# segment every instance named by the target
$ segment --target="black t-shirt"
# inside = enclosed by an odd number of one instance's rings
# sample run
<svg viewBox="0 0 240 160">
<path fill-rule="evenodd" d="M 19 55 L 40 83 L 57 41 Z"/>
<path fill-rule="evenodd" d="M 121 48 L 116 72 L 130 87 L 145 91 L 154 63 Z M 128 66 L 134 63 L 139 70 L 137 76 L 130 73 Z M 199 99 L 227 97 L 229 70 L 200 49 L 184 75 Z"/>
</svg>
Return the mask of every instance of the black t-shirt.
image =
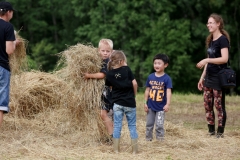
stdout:
<svg viewBox="0 0 240 160">
<path fill-rule="evenodd" d="M 111 110 L 112 108 L 112 94 L 110 88 L 107 86 L 105 86 L 102 96 L 102 101 L 103 99 L 104 105 L 110 106 L 109 107 Z M 100 71 L 101 72 L 105 74 L 106 75 L 108 71 L 107 66 L 107 65 L 109 61 L 109 59 L 104 59 L 102 63 L 102 67 Z"/>
<path fill-rule="evenodd" d="M 209 58 L 216 58 L 221 57 L 221 49 L 225 48 L 229 48 L 229 42 L 227 38 L 223 35 L 221 36 L 217 39 L 218 40 L 212 41 L 209 45 L 209 47 L 207 51 L 208 53 Z M 227 67 L 227 63 L 219 65 L 220 64 L 216 64 L 208 63 L 207 69 L 207 73 L 208 73 L 212 74 L 211 73 L 215 74 L 213 73 L 217 73 L 222 69 L 220 68 L 224 68 Z"/>
<path fill-rule="evenodd" d="M 108 86 L 112 86 L 112 102 L 123 106 L 136 108 L 136 103 L 134 95 L 134 91 L 132 81 L 135 79 L 133 74 L 131 70 L 128 66 L 122 66 L 122 67 L 115 69 L 113 69 L 107 72 L 106 81 L 106 85 Z"/>
<path fill-rule="evenodd" d="M 1 19 L 0 20 L 0 66 L 1 66 L 9 71 L 10 71 L 8 55 L 6 51 L 6 41 L 13 41 L 15 40 L 14 29 L 11 23 L 5 21 Z"/>
<path fill-rule="evenodd" d="M 105 74 L 106 76 L 107 70 L 108 72 L 107 65 L 109 61 L 109 59 L 104 59 L 102 63 L 102 67 L 100 71 L 101 72 Z"/>
</svg>

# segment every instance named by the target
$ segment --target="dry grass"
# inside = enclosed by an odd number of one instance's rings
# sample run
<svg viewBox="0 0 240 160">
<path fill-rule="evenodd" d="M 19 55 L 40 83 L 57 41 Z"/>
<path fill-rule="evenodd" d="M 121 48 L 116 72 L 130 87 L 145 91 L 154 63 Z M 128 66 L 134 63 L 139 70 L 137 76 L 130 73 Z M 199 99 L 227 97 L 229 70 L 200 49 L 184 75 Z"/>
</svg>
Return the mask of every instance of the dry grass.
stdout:
<svg viewBox="0 0 240 160">
<path fill-rule="evenodd" d="M 44 115 L 41 121 L 44 123 L 38 123 L 38 128 L 49 126 L 45 124 L 53 124 L 55 119 L 51 122 L 46 119 L 46 115 L 43 113 L 59 113 L 59 115 L 55 115 L 58 121 L 67 121 L 67 126 L 71 126 L 71 129 L 64 127 L 57 134 L 61 135 L 68 131 L 72 131 L 73 129 L 82 130 L 95 130 L 92 135 L 92 140 L 100 139 L 107 134 L 103 126 L 103 123 L 100 119 L 99 113 L 101 106 L 101 96 L 104 85 L 104 79 L 84 79 L 83 74 L 87 72 L 90 73 L 95 73 L 100 71 L 102 63 L 102 61 L 97 51 L 97 49 L 90 45 L 78 44 L 74 46 L 71 46 L 60 54 L 61 58 L 59 64 L 63 66 L 61 69 L 53 73 L 46 73 L 38 71 L 23 72 L 19 67 L 14 69 L 14 73 L 11 78 L 10 106 L 11 110 L 10 116 L 14 117 L 14 127 L 19 129 L 19 123 L 16 119 L 23 118 L 28 119 L 39 118 L 39 115 Z M 25 50 L 16 50 L 15 54 L 19 51 L 18 55 L 23 55 L 22 57 L 16 56 L 18 58 L 23 60 L 26 56 Z M 10 62 L 16 66 L 22 66 L 22 61 L 15 61 L 15 59 L 10 59 Z M 50 125 L 48 129 L 52 130 Z M 21 51 L 25 53 L 20 53 Z"/>
<path fill-rule="evenodd" d="M 120 147 L 121 152 L 117 155 L 113 153 L 112 145 L 107 144 L 102 141 L 105 131 L 102 122 L 99 117 L 101 101 L 100 97 L 104 84 L 103 80 L 85 80 L 82 73 L 89 72 L 94 73 L 99 71 L 101 63 L 95 48 L 88 46 L 78 44 L 70 47 L 61 53 L 60 66 L 64 67 L 53 73 L 45 73 L 37 71 L 25 72 L 21 72 L 21 68 L 17 67 L 16 71 L 11 78 L 11 113 L 5 116 L 3 124 L 0 129 L 0 137 L 1 141 L 0 150 L 0 160 L 41 160 L 45 159 L 58 160 L 74 160 L 117 159 L 121 160 L 130 159 L 134 160 L 149 159 L 155 160 L 162 159 L 170 160 L 195 159 L 207 159 L 211 160 L 218 159 L 240 159 L 240 119 L 239 115 L 240 109 L 239 105 L 240 101 L 239 96 L 227 97 L 227 109 L 228 117 L 225 134 L 224 138 L 219 139 L 207 136 L 207 129 L 201 95 L 186 95 L 174 94 L 172 100 L 171 109 L 166 115 L 165 127 L 166 133 L 165 141 L 161 142 L 154 140 L 150 142 L 145 141 L 145 113 L 143 109 L 143 94 L 138 93 L 137 100 L 137 128 L 139 135 L 139 152 L 136 156 L 131 154 L 131 149 L 130 138 L 126 120 L 124 118 Z M 21 62 L 17 62 L 17 66 L 21 66 Z"/>
<path fill-rule="evenodd" d="M 72 127 L 68 117 L 61 115 L 66 115 L 66 109 L 60 108 L 53 110 L 49 109 L 44 112 L 39 113 L 35 118 L 30 120 L 22 118 L 15 119 L 13 116 L 7 115 L 1 128 L 0 136 L 2 141 L 0 149 L 0 159 L 21 159 L 25 160 L 36 159 L 62 159 L 66 160 L 91 159 L 118 159 L 122 160 L 129 159 L 177 159 L 207 159 L 211 160 L 218 159 L 239 159 L 240 155 L 239 146 L 240 148 L 239 116 L 232 117 L 238 123 L 231 126 L 227 122 L 225 137 L 220 139 L 207 136 L 207 129 L 202 106 L 198 105 L 202 100 L 202 96 L 196 95 L 174 95 L 170 111 L 166 116 L 165 126 L 166 132 L 166 137 L 164 142 L 159 142 L 155 140 L 148 142 L 145 141 L 145 114 L 143 110 L 143 104 L 142 100 L 143 94 L 137 95 L 137 127 L 139 135 L 139 154 L 135 155 L 131 154 L 130 138 L 126 120 L 124 120 L 121 141 L 121 153 L 117 155 L 113 153 L 112 146 L 102 143 L 96 139 L 91 138 L 95 135 L 96 130 L 83 130 Z M 239 97 L 236 96 L 232 97 L 227 97 L 228 117 L 232 116 L 233 111 L 239 113 L 240 107 L 232 104 L 239 103 Z M 192 115 L 203 117 L 198 124 L 201 128 L 196 129 L 195 125 L 196 121 Z M 187 112 L 193 102 L 197 105 Z M 191 103 L 186 101 L 191 96 Z M 189 124 L 186 127 L 185 123 Z"/>
<path fill-rule="evenodd" d="M 19 41 L 19 43 L 16 47 L 15 52 L 14 50 L 14 54 L 11 54 L 9 57 L 9 62 L 11 70 L 11 74 L 13 75 L 21 73 L 22 71 L 26 71 L 28 68 L 26 53 L 26 49 L 28 44 L 28 41 L 24 39 L 16 32 L 16 37 Z"/>
</svg>

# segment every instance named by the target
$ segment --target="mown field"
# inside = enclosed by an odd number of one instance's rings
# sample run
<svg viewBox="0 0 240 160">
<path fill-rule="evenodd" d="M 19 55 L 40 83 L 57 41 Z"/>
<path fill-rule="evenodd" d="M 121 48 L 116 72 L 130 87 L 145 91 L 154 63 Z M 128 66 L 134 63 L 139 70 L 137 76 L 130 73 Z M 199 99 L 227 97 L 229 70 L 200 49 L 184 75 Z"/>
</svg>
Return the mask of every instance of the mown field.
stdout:
<svg viewBox="0 0 240 160">
<path fill-rule="evenodd" d="M 111 145 L 99 140 L 93 138 L 95 130 L 83 131 L 75 129 L 69 125 L 67 117 L 62 117 L 65 111 L 61 108 L 53 110 L 47 110 L 36 115 L 34 119 L 15 118 L 11 114 L 6 115 L 2 126 L 0 129 L 0 160 L 42 160 L 46 159 L 55 160 L 99 160 L 116 159 L 123 160 L 130 159 L 135 160 L 148 159 L 157 160 L 161 159 L 172 160 L 201 159 L 217 160 L 221 159 L 228 160 L 240 160 L 240 154 L 240 100 L 239 96 L 227 96 L 226 101 L 227 119 L 225 137 L 219 139 L 207 136 L 207 127 L 201 95 L 188 94 L 190 95 L 173 94 L 170 111 L 166 115 L 165 127 L 166 133 L 165 141 L 161 142 L 154 140 L 150 142 L 145 141 L 145 113 L 143 109 L 143 94 L 139 93 L 137 97 L 137 127 L 139 135 L 139 152 L 136 156 L 131 154 L 131 147 L 129 134 L 126 121 L 124 119 L 120 148 L 121 152 L 118 154 L 114 154 Z"/>
</svg>

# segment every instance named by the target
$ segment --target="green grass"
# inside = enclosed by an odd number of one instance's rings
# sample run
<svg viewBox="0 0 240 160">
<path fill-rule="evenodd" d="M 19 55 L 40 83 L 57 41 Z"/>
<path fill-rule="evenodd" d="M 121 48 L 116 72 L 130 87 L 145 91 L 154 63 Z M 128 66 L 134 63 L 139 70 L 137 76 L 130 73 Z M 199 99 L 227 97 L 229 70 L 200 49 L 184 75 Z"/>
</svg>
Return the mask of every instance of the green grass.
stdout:
<svg viewBox="0 0 240 160">
<path fill-rule="evenodd" d="M 172 94 L 172 96 L 170 108 L 169 112 L 166 113 L 166 120 L 171 122 L 175 124 L 184 124 L 182 125 L 188 128 L 199 129 L 205 129 L 207 128 L 207 124 L 205 116 L 205 110 L 203 104 L 203 95 L 190 94 L 186 95 L 187 94 L 182 94 L 176 93 L 178 94 Z M 239 130 L 240 128 L 240 97 L 238 96 L 226 96 L 226 108 L 227 116 L 226 129 L 232 131 Z M 137 98 L 136 96 L 137 104 L 138 118 L 142 118 L 145 119 L 146 114 L 143 109 L 144 103 L 144 93 L 138 93 Z M 217 125 L 217 113 L 215 108 L 216 123 Z"/>
</svg>

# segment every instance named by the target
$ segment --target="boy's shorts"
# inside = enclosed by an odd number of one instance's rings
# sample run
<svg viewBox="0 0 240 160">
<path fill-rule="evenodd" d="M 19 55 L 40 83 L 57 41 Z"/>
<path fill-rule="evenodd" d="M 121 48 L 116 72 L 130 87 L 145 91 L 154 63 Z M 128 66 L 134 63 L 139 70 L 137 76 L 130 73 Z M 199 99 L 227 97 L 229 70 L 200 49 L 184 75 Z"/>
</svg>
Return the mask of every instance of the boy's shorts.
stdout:
<svg viewBox="0 0 240 160">
<path fill-rule="evenodd" d="M 3 111 L 3 113 L 8 113 L 9 111 L 9 101 L 10 79 L 10 72 L 2 67 L 0 65 L 0 111 Z"/>
</svg>

